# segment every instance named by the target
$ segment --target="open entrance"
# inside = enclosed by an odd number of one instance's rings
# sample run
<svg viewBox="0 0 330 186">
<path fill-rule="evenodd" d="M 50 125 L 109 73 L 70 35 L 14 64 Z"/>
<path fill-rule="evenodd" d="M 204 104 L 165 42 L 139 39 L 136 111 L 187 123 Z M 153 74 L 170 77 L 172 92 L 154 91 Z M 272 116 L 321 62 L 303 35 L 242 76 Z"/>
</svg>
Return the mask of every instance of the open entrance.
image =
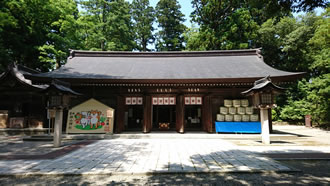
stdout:
<svg viewBox="0 0 330 186">
<path fill-rule="evenodd" d="M 125 130 L 130 131 L 140 131 L 142 130 L 143 120 L 143 106 L 141 105 L 130 105 L 127 110 L 125 118 L 126 118 L 126 125 Z"/>
<path fill-rule="evenodd" d="M 202 129 L 202 118 L 201 109 L 201 105 L 186 105 L 185 108 L 185 130 L 188 131 L 201 131 Z"/>
<path fill-rule="evenodd" d="M 156 131 L 159 130 L 164 130 L 162 131 L 171 130 L 175 130 L 176 124 L 176 118 L 175 105 L 154 105 L 153 108 L 153 125 L 152 130 Z"/>
</svg>

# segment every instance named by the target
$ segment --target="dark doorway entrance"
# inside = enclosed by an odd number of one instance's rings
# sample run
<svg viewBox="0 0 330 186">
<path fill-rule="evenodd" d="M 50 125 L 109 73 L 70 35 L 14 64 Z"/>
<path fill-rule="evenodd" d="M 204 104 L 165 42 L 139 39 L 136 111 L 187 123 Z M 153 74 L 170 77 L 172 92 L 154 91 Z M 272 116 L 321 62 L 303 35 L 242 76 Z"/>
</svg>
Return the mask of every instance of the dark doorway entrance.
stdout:
<svg viewBox="0 0 330 186">
<path fill-rule="evenodd" d="M 176 118 L 175 105 L 154 105 L 153 108 L 153 126 L 152 130 L 167 130 L 159 127 L 160 123 L 167 123 L 169 124 L 169 128 L 168 130 L 175 130 L 176 120 Z"/>
<path fill-rule="evenodd" d="M 201 131 L 202 129 L 202 118 L 201 109 L 201 105 L 186 105 L 185 108 L 185 131 Z"/>
<path fill-rule="evenodd" d="M 134 105 L 132 106 L 128 106 L 127 115 L 127 125 L 126 130 L 131 131 L 140 131 L 142 130 L 143 120 L 143 106 L 141 105 Z"/>
</svg>

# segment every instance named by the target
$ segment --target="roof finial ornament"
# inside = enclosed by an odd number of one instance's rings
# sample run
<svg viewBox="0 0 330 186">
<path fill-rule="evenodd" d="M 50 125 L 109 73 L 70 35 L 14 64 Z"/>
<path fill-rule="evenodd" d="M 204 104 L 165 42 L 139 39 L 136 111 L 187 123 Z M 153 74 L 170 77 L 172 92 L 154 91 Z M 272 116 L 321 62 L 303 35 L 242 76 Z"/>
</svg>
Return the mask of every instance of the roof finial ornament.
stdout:
<svg viewBox="0 0 330 186">
<path fill-rule="evenodd" d="M 267 76 L 261 79 L 255 81 L 254 84 L 255 85 L 257 85 L 262 83 L 269 82 L 267 81 L 271 82 L 270 75 Z"/>
</svg>

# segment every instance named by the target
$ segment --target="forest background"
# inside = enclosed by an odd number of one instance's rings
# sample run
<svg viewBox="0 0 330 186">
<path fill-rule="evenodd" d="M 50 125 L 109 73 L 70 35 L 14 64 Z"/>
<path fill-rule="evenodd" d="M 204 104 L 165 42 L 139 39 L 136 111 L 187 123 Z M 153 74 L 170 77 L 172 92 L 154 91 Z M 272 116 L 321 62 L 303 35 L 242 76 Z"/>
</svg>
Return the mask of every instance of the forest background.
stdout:
<svg viewBox="0 0 330 186">
<path fill-rule="evenodd" d="M 279 120 L 297 122 L 303 122 L 306 114 L 312 115 L 313 123 L 321 126 L 330 127 L 330 24 L 329 18 L 330 12 L 328 0 L 191 0 L 192 12 L 190 16 L 192 24 L 189 28 L 184 24 L 185 16 L 180 10 L 181 6 L 176 0 L 159 0 L 155 7 L 151 6 L 149 0 L 76 0 L 8 0 L 0 2 L 0 72 L 5 71 L 8 65 L 14 62 L 44 72 L 51 71 L 65 64 L 70 49 L 87 50 L 120 51 L 189 51 L 261 48 L 266 63 L 274 68 L 294 72 L 306 72 L 305 77 L 297 82 L 287 86 L 287 92 L 276 99 L 278 107 L 273 110 L 273 120 Z M 313 11 L 317 8 L 321 8 L 323 13 L 319 16 Z M 294 17 L 293 13 L 303 12 L 302 16 Z"/>
</svg>

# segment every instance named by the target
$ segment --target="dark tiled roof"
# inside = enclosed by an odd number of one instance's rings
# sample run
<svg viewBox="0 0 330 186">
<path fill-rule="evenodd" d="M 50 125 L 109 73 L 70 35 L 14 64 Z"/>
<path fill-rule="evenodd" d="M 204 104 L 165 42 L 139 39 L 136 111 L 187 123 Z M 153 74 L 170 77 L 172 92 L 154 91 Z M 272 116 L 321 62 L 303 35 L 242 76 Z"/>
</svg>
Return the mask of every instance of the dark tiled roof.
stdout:
<svg viewBox="0 0 330 186">
<path fill-rule="evenodd" d="M 47 73 L 32 75 L 38 77 L 73 79 L 106 79 L 129 80 L 149 80 L 153 79 L 158 80 L 193 79 L 215 79 L 238 78 L 255 78 L 259 79 L 266 76 L 276 77 L 291 76 L 296 76 L 302 73 L 295 73 L 287 72 L 275 69 L 265 64 L 262 57 L 258 49 L 253 49 L 249 50 L 210 51 L 198 52 L 104 52 L 82 51 L 71 51 L 71 55 L 68 60 L 67 64 L 57 70 Z"/>
</svg>

